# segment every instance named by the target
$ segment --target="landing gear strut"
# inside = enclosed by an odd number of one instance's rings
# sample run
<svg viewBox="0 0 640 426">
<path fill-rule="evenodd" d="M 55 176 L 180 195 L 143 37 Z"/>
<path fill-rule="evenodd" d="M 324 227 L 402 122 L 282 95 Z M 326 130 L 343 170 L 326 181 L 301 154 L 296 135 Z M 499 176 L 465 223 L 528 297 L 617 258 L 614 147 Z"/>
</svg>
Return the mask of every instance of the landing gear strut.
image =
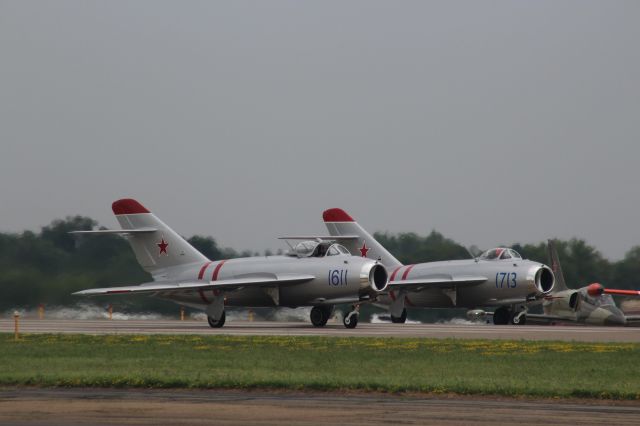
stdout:
<svg viewBox="0 0 640 426">
<path fill-rule="evenodd" d="M 392 323 L 405 323 L 407 318 L 407 312 L 406 308 L 404 308 L 400 317 L 395 317 L 392 315 L 391 314 L 391 319 Z"/>
<path fill-rule="evenodd" d="M 343 323 L 346 328 L 352 329 L 356 327 L 358 323 L 359 309 L 359 305 L 353 305 L 351 311 L 346 315 L 345 316 L 343 320 Z"/>
<path fill-rule="evenodd" d="M 215 328 L 220 328 L 224 325 L 226 318 L 226 314 L 224 310 L 219 320 L 217 321 L 216 321 L 208 315 L 207 319 L 210 326 L 210 327 Z"/>
<path fill-rule="evenodd" d="M 522 311 L 516 312 L 515 311 L 511 318 L 511 323 L 515 325 L 525 325 L 526 321 L 526 312 L 527 311 L 523 310 Z"/>
<path fill-rule="evenodd" d="M 310 319 L 312 323 L 316 327 L 321 327 L 325 326 L 331 316 L 333 312 L 333 306 L 316 306 L 312 308 L 310 315 Z"/>
</svg>

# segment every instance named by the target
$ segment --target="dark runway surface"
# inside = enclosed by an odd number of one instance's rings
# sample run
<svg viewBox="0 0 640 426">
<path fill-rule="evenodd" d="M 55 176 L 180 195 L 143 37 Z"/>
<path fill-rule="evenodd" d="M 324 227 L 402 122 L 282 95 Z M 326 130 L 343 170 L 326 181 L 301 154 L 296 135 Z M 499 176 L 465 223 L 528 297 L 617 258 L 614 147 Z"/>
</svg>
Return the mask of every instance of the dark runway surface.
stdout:
<svg viewBox="0 0 640 426">
<path fill-rule="evenodd" d="M 537 425 L 541 423 L 563 425 L 598 425 L 602 424 L 637 425 L 640 418 L 640 404 L 632 402 L 532 400 L 461 397 L 429 397 L 370 394 L 282 393 L 207 390 L 201 391 L 89 389 L 0 389 L 0 424 L 31 425 L 99 425 L 202 424 L 235 425 L 253 424 L 266 425 L 390 425 L 445 424 L 449 425 L 498 424 Z"/>
<path fill-rule="evenodd" d="M 509 325 L 505 326 L 483 325 L 422 324 L 360 323 L 356 329 L 348 330 L 342 324 L 330 323 L 325 328 L 317 328 L 308 323 L 296 322 L 266 322 L 228 321 L 222 329 L 211 329 L 205 321 L 151 320 L 80 320 L 20 319 L 20 331 L 26 333 L 75 333 L 98 334 L 175 334 L 230 335 L 288 335 L 305 336 L 310 335 L 333 336 L 417 337 L 473 339 L 500 339 L 553 340 L 597 342 L 640 342 L 640 328 L 624 327 L 550 326 L 536 326 L 532 325 L 518 326 Z M 13 319 L 1 319 L 0 324 L 0 332 L 13 332 Z"/>
</svg>

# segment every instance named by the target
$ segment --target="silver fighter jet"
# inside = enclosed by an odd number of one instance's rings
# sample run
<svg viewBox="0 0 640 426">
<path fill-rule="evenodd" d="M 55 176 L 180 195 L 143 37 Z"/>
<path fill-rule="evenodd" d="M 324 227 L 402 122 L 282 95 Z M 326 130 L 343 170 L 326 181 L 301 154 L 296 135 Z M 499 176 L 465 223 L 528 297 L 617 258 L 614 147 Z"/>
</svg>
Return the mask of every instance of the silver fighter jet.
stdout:
<svg viewBox="0 0 640 426">
<path fill-rule="evenodd" d="M 312 306 L 310 318 L 314 326 L 325 326 L 336 304 L 354 304 L 373 299 L 387 288 L 388 276 L 384 266 L 373 260 L 353 256 L 340 244 L 320 239 L 299 242 L 286 256 L 253 257 L 216 261 L 208 259 L 137 201 L 132 199 L 122 199 L 113 203 L 112 208 L 122 230 L 75 231 L 76 234 L 121 234 L 127 238 L 139 263 L 153 278 L 153 282 L 132 286 L 102 288 L 85 290 L 73 294 L 86 296 L 124 294 L 147 294 L 205 311 L 211 327 L 222 327 L 225 321 L 225 306 L 258 307 L 289 307 Z M 343 318 L 345 327 L 354 329 L 359 319 L 355 309 Z"/>
<path fill-rule="evenodd" d="M 344 244 L 354 253 L 360 253 L 362 257 L 380 261 L 390 271 L 390 279 L 387 292 L 377 298 L 377 303 L 389 307 L 392 321 L 400 323 L 405 322 L 407 313 L 406 306 L 425 308 L 442 308 L 463 307 L 471 309 L 486 306 L 496 307 L 493 318 L 495 324 L 524 324 L 527 304 L 541 299 L 552 290 L 555 282 L 554 275 L 550 268 L 542 264 L 522 259 L 518 253 L 508 248 L 497 248 L 487 251 L 475 259 L 421 263 L 413 265 L 403 265 L 350 216 L 343 210 L 335 208 L 327 210 L 323 213 L 323 218 L 331 237 L 338 239 L 344 236 Z"/>
</svg>

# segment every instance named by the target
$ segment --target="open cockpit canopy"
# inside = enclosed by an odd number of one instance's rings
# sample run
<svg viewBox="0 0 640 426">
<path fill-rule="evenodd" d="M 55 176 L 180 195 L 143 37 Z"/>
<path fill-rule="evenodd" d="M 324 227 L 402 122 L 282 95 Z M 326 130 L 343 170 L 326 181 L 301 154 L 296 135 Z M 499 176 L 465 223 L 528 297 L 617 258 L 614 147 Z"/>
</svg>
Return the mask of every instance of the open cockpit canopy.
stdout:
<svg viewBox="0 0 640 426">
<path fill-rule="evenodd" d="M 302 241 L 294 246 L 290 255 L 300 258 L 309 257 L 319 257 L 343 255 L 351 256 L 351 253 L 343 246 L 331 241 Z"/>
<path fill-rule="evenodd" d="M 522 258 L 520 254 L 513 249 L 505 248 L 496 248 L 485 251 L 478 259 L 485 260 L 521 260 Z"/>
</svg>

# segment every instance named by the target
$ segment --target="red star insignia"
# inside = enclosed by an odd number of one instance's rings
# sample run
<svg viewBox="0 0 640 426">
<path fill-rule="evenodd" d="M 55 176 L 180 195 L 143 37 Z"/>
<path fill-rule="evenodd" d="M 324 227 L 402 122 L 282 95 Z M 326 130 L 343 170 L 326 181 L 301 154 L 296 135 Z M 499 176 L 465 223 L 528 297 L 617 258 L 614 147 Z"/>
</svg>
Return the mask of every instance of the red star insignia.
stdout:
<svg viewBox="0 0 640 426">
<path fill-rule="evenodd" d="M 161 242 L 156 245 L 160 248 L 159 255 L 162 255 L 163 253 L 166 255 L 168 255 L 167 248 L 169 244 L 166 242 L 165 241 L 163 237 L 162 238 Z"/>
<path fill-rule="evenodd" d="M 366 246 L 366 242 L 367 241 L 363 242 L 363 246 L 360 248 L 359 248 L 362 257 L 367 257 L 367 253 L 371 249 Z"/>
</svg>

